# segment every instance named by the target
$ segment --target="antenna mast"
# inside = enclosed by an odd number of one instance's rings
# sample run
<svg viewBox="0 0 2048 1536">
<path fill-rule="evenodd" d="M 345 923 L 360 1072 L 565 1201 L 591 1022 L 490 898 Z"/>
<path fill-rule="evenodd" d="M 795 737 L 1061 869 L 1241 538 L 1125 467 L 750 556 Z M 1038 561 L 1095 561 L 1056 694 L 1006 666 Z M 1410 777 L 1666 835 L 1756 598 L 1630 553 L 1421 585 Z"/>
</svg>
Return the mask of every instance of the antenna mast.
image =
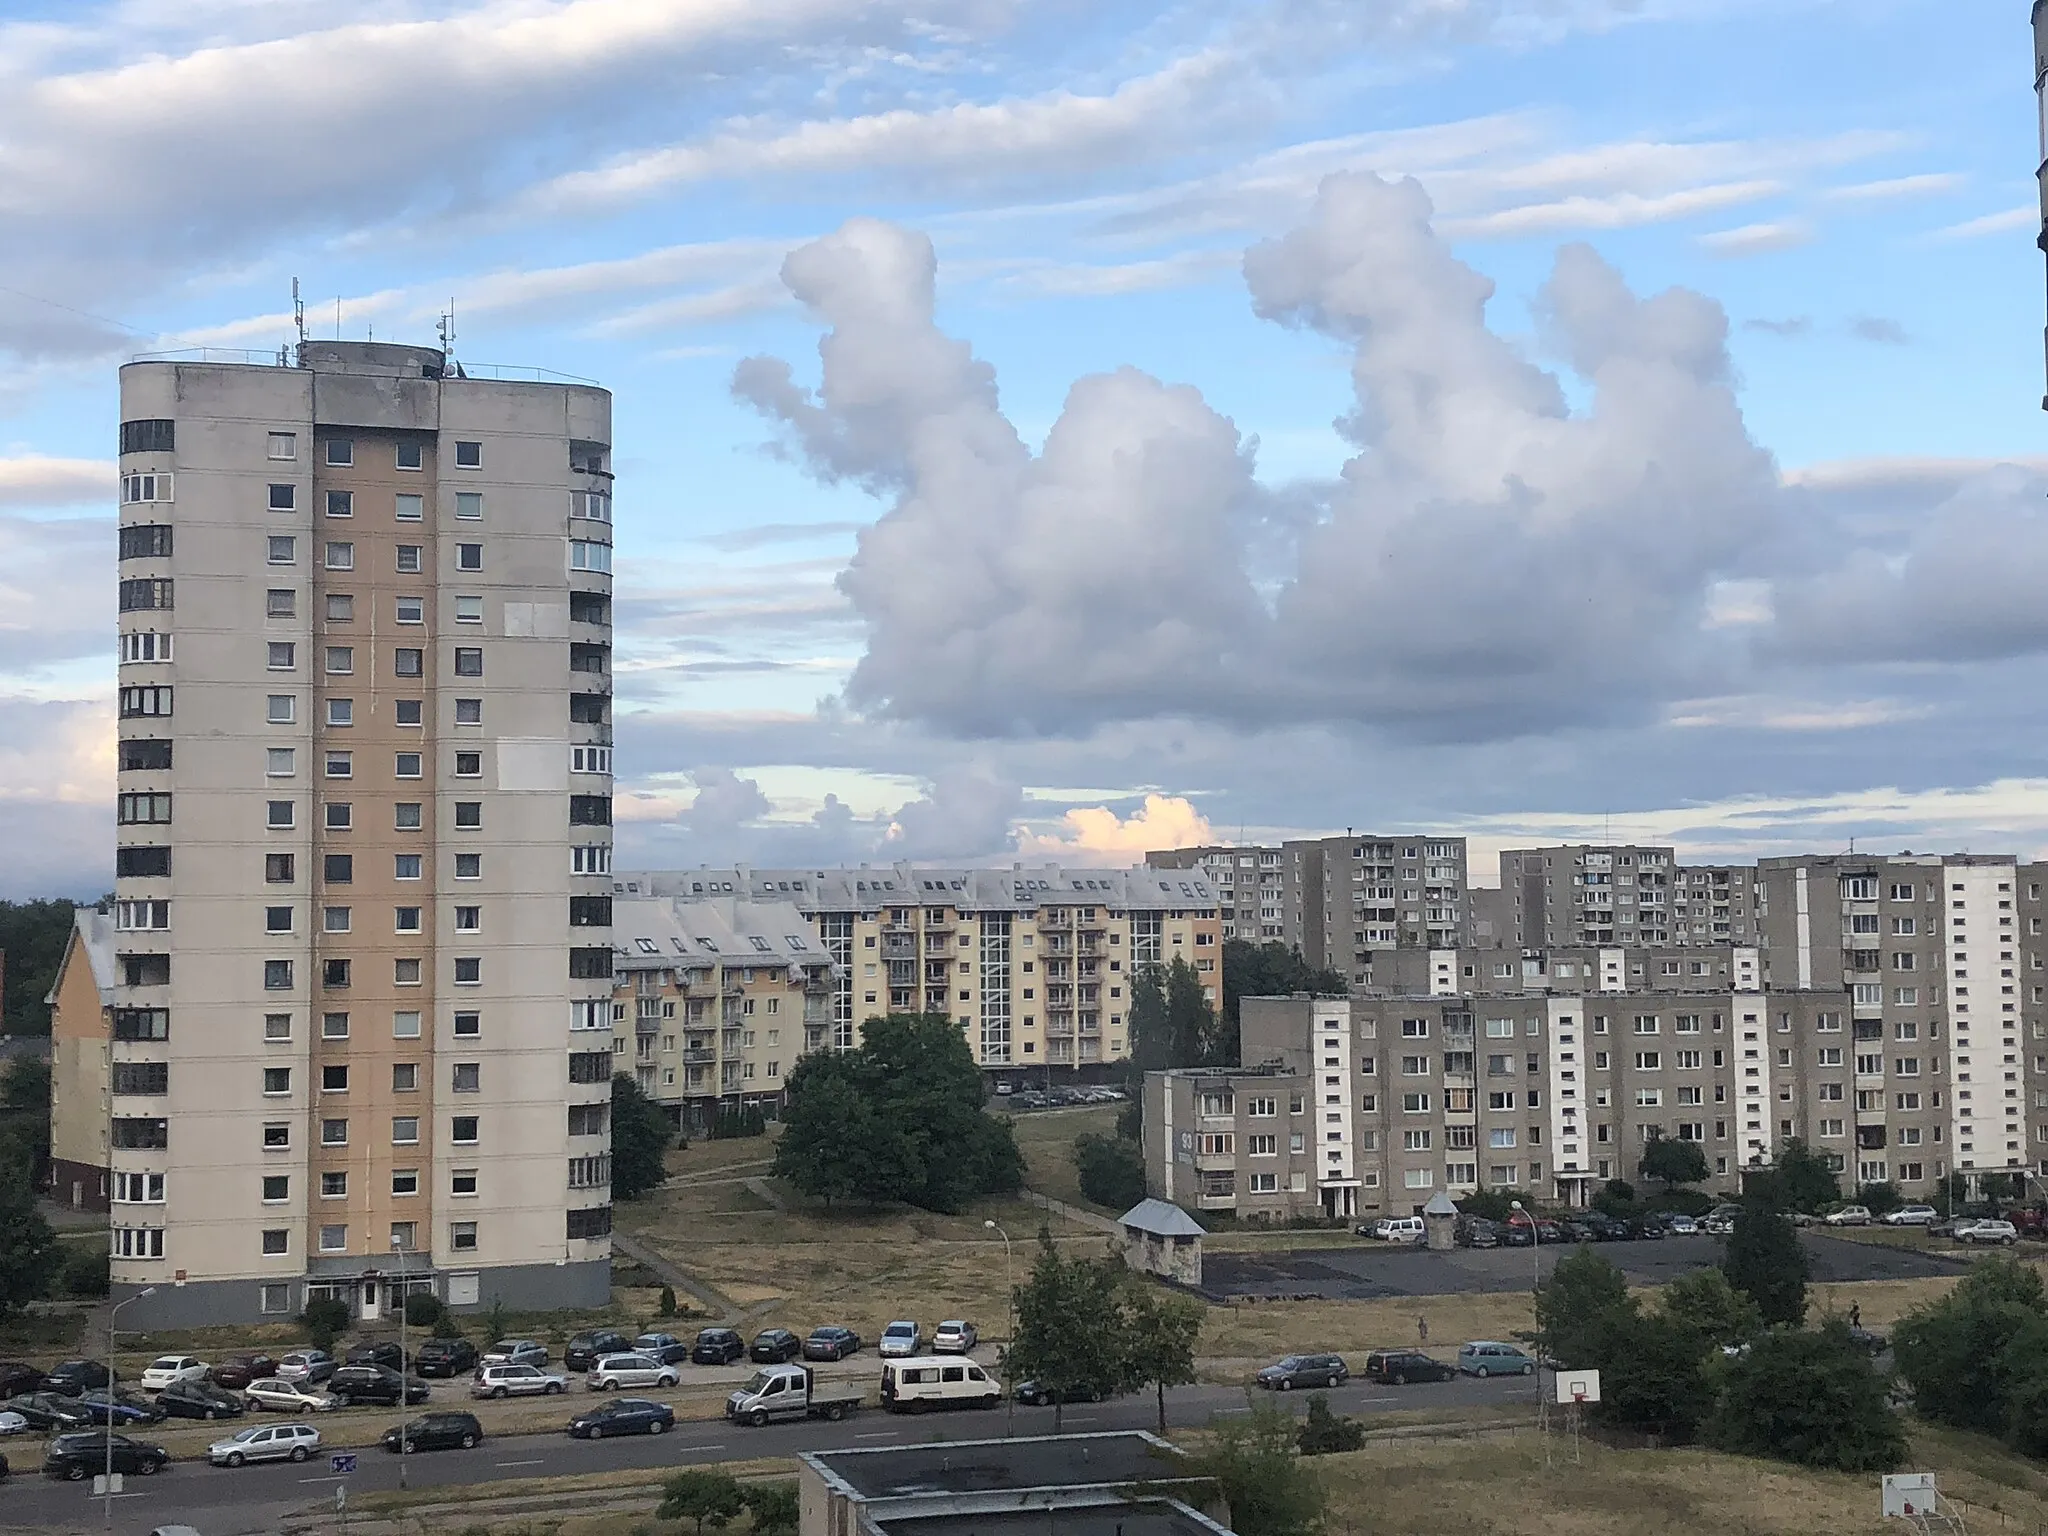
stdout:
<svg viewBox="0 0 2048 1536">
<path fill-rule="evenodd" d="M 438 319 L 437 332 L 444 355 L 452 356 L 455 336 L 455 299 L 451 296 L 447 308 Z"/>
<path fill-rule="evenodd" d="M 292 281 L 292 289 L 294 320 L 299 346 L 303 350 L 306 338 L 305 309 L 299 279 L 295 276 Z"/>
</svg>

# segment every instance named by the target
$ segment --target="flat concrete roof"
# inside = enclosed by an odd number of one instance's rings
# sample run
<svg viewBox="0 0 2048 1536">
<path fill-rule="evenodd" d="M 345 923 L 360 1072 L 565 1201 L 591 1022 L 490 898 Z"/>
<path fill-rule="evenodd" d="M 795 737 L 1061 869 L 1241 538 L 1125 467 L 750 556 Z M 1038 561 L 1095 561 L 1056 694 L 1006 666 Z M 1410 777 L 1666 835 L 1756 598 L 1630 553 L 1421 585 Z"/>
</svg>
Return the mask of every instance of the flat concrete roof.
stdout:
<svg viewBox="0 0 2048 1536">
<path fill-rule="evenodd" d="M 835 1476 L 860 1497 L 872 1500 L 939 1494 L 968 1494 L 1159 1482 L 1188 1475 L 1180 1451 L 1143 1430 L 1089 1434 L 812 1452 L 804 1458 Z"/>
<path fill-rule="evenodd" d="M 1226 1528 L 1177 1500 L 1156 1499 L 1125 1503 L 977 1513 L 959 1512 L 886 1516 L 871 1522 L 873 1529 L 891 1536 L 1060 1536 L 1231 1536 Z"/>
</svg>

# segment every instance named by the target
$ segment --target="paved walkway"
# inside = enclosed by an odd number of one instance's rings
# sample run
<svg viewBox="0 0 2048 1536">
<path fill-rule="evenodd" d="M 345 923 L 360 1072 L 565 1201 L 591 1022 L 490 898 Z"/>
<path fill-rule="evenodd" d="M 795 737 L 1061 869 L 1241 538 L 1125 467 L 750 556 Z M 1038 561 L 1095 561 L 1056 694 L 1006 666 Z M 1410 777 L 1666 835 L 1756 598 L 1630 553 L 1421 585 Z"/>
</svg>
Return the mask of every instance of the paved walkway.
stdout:
<svg viewBox="0 0 2048 1536">
<path fill-rule="evenodd" d="M 1116 1220 L 1028 1189 L 1020 1191 L 1021 1199 L 1059 1217 L 1064 1221 L 1120 1238 L 1122 1229 Z"/>
<path fill-rule="evenodd" d="M 666 1284 L 696 1300 L 720 1323 L 731 1323 L 742 1315 L 743 1311 L 733 1300 L 689 1275 L 643 1240 L 615 1230 L 611 1237 L 616 1250 L 646 1268 Z"/>
</svg>

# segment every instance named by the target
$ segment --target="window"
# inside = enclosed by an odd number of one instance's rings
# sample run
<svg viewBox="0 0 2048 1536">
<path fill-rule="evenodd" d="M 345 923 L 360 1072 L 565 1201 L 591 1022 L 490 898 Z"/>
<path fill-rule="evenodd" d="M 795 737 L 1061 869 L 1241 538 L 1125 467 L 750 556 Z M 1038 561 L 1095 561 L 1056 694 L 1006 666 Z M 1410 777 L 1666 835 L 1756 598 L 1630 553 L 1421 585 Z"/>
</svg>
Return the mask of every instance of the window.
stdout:
<svg viewBox="0 0 2048 1536">
<path fill-rule="evenodd" d="M 595 795 L 571 795 L 569 805 L 569 821 L 571 825 L 610 825 L 612 821 L 612 809 L 610 797 Z"/>
<path fill-rule="evenodd" d="M 483 568 L 483 545 L 479 543 L 467 543 L 459 542 L 456 546 L 456 570 L 466 572 L 481 572 Z"/>
<path fill-rule="evenodd" d="M 324 827 L 330 831 L 342 831 L 352 829 L 352 804 L 347 802 L 330 802 L 324 802 Z"/>
<path fill-rule="evenodd" d="M 291 990 L 293 983 L 293 962 L 289 960 L 265 960 L 263 964 L 264 989 L 272 991 Z"/>
<path fill-rule="evenodd" d="M 351 919 L 352 909 L 348 907 L 330 906 L 323 910 L 323 931 L 330 933 L 346 933 L 351 931 Z"/>
<path fill-rule="evenodd" d="M 457 853 L 454 857 L 454 877 L 459 880 L 472 880 L 481 878 L 481 863 L 482 855 L 478 853 Z"/>
<path fill-rule="evenodd" d="M 476 932 L 481 930 L 481 907 L 472 905 L 459 905 L 454 908 L 454 924 L 456 932 Z"/>
<path fill-rule="evenodd" d="M 131 846 L 116 849 L 116 877 L 169 877 L 171 870 L 170 848 L 166 847 L 147 847 Z"/>
<path fill-rule="evenodd" d="M 455 444 L 455 467 L 459 469 L 481 469 L 483 460 L 481 442 L 458 440 Z"/>
<path fill-rule="evenodd" d="M 168 1064 L 160 1062 L 114 1062 L 112 1066 L 111 1085 L 113 1094 L 120 1096 L 162 1096 L 168 1093 Z"/>
<path fill-rule="evenodd" d="M 161 1173 L 115 1173 L 114 1178 L 114 1200 L 119 1203 L 162 1204 L 165 1200 L 165 1176 Z"/>
<path fill-rule="evenodd" d="M 416 574 L 423 572 L 423 547 L 418 545 L 401 544 L 396 547 L 396 570 L 402 574 Z"/>
<path fill-rule="evenodd" d="M 480 1063 L 455 1063 L 452 1068 L 451 1091 L 458 1093 L 480 1093 Z"/>
<path fill-rule="evenodd" d="M 129 792 L 117 794 L 117 825 L 134 825 L 169 824 L 172 819 L 172 796 L 168 793 L 144 792 Z"/>
<path fill-rule="evenodd" d="M 120 581 L 118 587 L 118 607 L 120 612 L 157 611 L 170 611 L 174 606 L 174 582 L 166 578 L 137 578 Z"/>
<path fill-rule="evenodd" d="M 394 653 L 394 675 L 400 678 L 417 678 L 423 675 L 424 650 L 419 648 L 397 648 Z"/>
<path fill-rule="evenodd" d="M 422 854 L 399 854 L 394 856 L 394 878 L 401 880 L 417 880 L 422 878 Z"/>
<path fill-rule="evenodd" d="M 481 957 L 455 957 L 453 964 L 453 979 L 456 985 L 479 985 L 481 981 Z"/>
<path fill-rule="evenodd" d="M 326 514 L 331 518 L 348 518 L 353 516 L 353 492 L 346 490 L 329 490 L 326 495 Z"/>
<path fill-rule="evenodd" d="M 122 770 L 166 770 L 172 767 L 173 743 L 168 740 L 128 739 L 118 743 L 118 768 Z"/>
<path fill-rule="evenodd" d="M 483 619 L 483 600 L 481 596 L 469 595 L 458 595 L 455 600 L 455 618 L 458 623 L 480 624 Z"/>
<path fill-rule="evenodd" d="M 401 906 L 394 909 L 394 931 L 398 933 L 418 933 L 422 931 L 422 908 L 415 906 Z"/>
<path fill-rule="evenodd" d="M 396 725 L 403 727 L 419 727 L 423 725 L 423 701 L 415 699 L 399 699 L 394 702 L 394 717 Z"/>
<path fill-rule="evenodd" d="M 422 522 L 424 515 L 424 497 L 419 494 L 402 494 L 395 496 L 395 518 L 399 521 Z"/>
<path fill-rule="evenodd" d="M 455 724 L 459 726 L 464 725 L 480 725 L 482 721 L 482 700 L 477 698 L 457 698 L 455 702 Z"/>
<path fill-rule="evenodd" d="M 288 1150 L 291 1144 L 291 1128 L 289 1123 L 265 1123 L 261 1130 L 261 1146 L 266 1150 Z"/>
<path fill-rule="evenodd" d="M 392 1129 L 391 1140 L 394 1145 L 413 1145 L 419 1142 L 419 1122 L 417 1116 L 400 1116 L 393 1118 L 391 1123 Z"/>
<path fill-rule="evenodd" d="M 320 1252 L 346 1252 L 348 1227 L 344 1224 L 324 1224 L 319 1227 L 318 1238 Z"/>
<path fill-rule="evenodd" d="M 173 712 L 173 689 L 167 686 L 120 687 L 118 696 L 120 718 L 170 717 Z"/>
<path fill-rule="evenodd" d="M 321 1092 L 326 1093 L 347 1092 L 349 1083 L 349 1067 L 345 1064 L 328 1064 L 321 1067 Z"/>
<path fill-rule="evenodd" d="M 354 464 L 353 442 L 351 439 L 329 437 L 325 443 L 325 463 L 331 466 L 349 467 Z"/>
<path fill-rule="evenodd" d="M 322 961 L 322 987 L 329 989 L 347 989 L 351 983 L 351 961 L 344 958 L 330 958 Z"/>
<path fill-rule="evenodd" d="M 459 677 L 481 677 L 483 673 L 483 653 L 481 647 L 456 647 L 454 654 L 454 674 Z"/>
<path fill-rule="evenodd" d="M 355 547 L 352 542 L 342 541 L 330 541 L 325 544 L 324 557 L 325 568 L 331 571 L 348 571 L 355 569 Z"/>
<path fill-rule="evenodd" d="M 173 552 L 173 531 L 171 525 L 138 524 L 121 527 L 118 532 L 118 558 L 123 559 L 152 558 L 169 558 Z"/>
<path fill-rule="evenodd" d="M 353 726 L 353 703 L 351 699 L 341 699 L 329 698 L 327 702 L 326 725 L 339 728 Z"/>
<path fill-rule="evenodd" d="M 295 669 L 296 659 L 296 648 L 293 642 L 267 642 L 267 670 L 276 671 L 290 671 Z"/>
<path fill-rule="evenodd" d="M 473 1011 L 457 1011 L 453 1018 L 453 1034 L 458 1038 L 474 1038 L 480 1036 L 480 1013 Z"/>
<path fill-rule="evenodd" d="M 392 1090 L 398 1093 L 415 1092 L 418 1088 L 418 1063 L 395 1063 L 392 1068 Z"/>
<path fill-rule="evenodd" d="M 422 1014 L 415 1010 L 394 1011 L 393 1018 L 393 1037 L 400 1039 L 415 1039 L 421 1036 Z"/>
<path fill-rule="evenodd" d="M 476 1145 L 479 1139 L 479 1116 L 454 1116 L 451 1121 L 451 1142 L 460 1145 Z"/>
<path fill-rule="evenodd" d="M 397 802 L 394 807 L 394 827 L 399 830 L 417 830 L 422 828 L 422 804 L 415 802 Z"/>
<path fill-rule="evenodd" d="M 455 802 L 455 826 L 459 829 L 477 829 L 482 827 L 482 802 Z"/>
<path fill-rule="evenodd" d="M 117 927 L 118 931 L 167 931 L 169 927 L 169 913 L 170 903 L 166 900 L 124 900 L 116 903 Z"/>
<path fill-rule="evenodd" d="M 598 875 L 611 873 L 612 864 L 612 848 L 608 845 L 582 845 L 572 848 L 572 874 L 583 875 Z"/>
<path fill-rule="evenodd" d="M 346 1040 L 349 1036 L 349 1014 L 344 1011 L 332 1011 L 323 1013 L 322 1022 L 321 1037 L 326 1040 Z"/>
<path fill-rule="evenodd" d="M 173 452 L 175 444 L 175 421 L 168 419 L 138 419 L 121 422 L 119 437 L 121 454 L 149 452 Z"/>
<path fill-rule="evenodd" d="M 570 557 L 569 565 L 572 571 L 583 571 L 609 573 L 612 568 L 612 548 L 610 544 L 593 541 L 571 539 L 569 543 Z"/>
<path fill-rule="evenodd" d="M 344 646 L 330 646 L 325 648 L 324 665 L 325 671 L 330 675 L 348 675 L 353 673 L 353 648 Z"/>
<path fill-rule="evenodd" d="M 267 458 L 274 460 L 294 460 L 296 456 L 296 434 L 287 432 L 272 432 L 267 435 Z"/>
<path fill-rule="evenodd" d="M 295 485 L 290 483 L 271 483 L 268 487 L 268 509 L 272 511 L 291 511 L 296 508 Z"/>
<path fill-rule="evenodd" d="M 266 616 L 270 618 L 290 618 L 295 616 L 295 591 L 288 589 L 269 589 L 266 594 Z"/>
<path fill-rule="evenodd" d="M 454 776 L 459 777 L 473 778 L 482 777 L 481 753 L 476 751 L 459 751 L 454 754 Z"/>
<path fill-rule="evenodd" d="M 289 906 L 271 906 L 265 908 L 265 924 L 264 931 L 269 934 L 290 934 L 293 926 L 293 909 Z"/>
<path fill-rule="evenodd" d="M 393 1171 L 391 1179 L 391 1193 L 397 1197 L 416 1196 L 419 1192 L 419 1175 L 417 1169 L 399 1169 Z M 411 1247 L 411 1234 L 409 1230 L 402 1245 L 409 1251 Z M 403 1225 L 410 1229 L 411 1223 L 394 1224 L 394 1236 L 398 1236 L 397 1225 Z"/>
</svg>

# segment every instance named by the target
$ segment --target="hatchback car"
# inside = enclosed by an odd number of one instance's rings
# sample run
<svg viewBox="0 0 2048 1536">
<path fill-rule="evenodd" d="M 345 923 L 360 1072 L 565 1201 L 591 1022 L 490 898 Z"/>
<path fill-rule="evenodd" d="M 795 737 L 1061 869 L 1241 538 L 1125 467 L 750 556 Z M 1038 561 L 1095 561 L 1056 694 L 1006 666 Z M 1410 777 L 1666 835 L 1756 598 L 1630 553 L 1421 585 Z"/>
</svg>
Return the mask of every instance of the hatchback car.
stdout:
<svg viewBox="0 0 2048 1536">
<path fill-rule="evenodd" d="M 419 1346 L 412 1359 L 413 1368 L 419 1376 L 448 1378 L 473 1370 L 479 1359 L 475 1346 L 463 1339 L 437 1339 L 428 1340 Z"/>
<path fill-rule="evenodd" d="M 78 1401 L 92 1424 L 111 1424 L 115 1428 L 161 1422 L 167 1415 L 155 1399 L 116 1388 L 102 1388 L 84 1393 Z"/>
<path fill-rule="evenodd" d="M 175 1382 L 205 1378 L 210 1370 L 206 1363 L 190 1356 L 167 1355 L 155 1359 L 144 1371 L 140 1379 L 140 1386 L 144 1391 L 159 1392 Z"/>
<path fill-rule="evenodd" d="M 331 1376 L 337 1367 L 337 1362 L 324 1352 L 317 1350 L 294 1351 L 280 1358 L 272 1375 L 274 1379 L 289 1383 L 317 1384 Z"/>
<path fill-rule="evenodd" d="M 345 1365 L 337 1370 L 323 1385 L 326 1392 L 333 1397 L 337 1406 L 345 1407 L 355 1403 L 371 1403 L 387 1406 L 399 1406 L 402 1395 L 404 1404 L 412 1405 L 428 1401 L 430 1390 L 425 1382 L 416 1378 L 402 1378 L 397 1371 L 379 1365 Z"/>
<path fill-rule="evenodd" d="M 23 1418 L 31 1429 L 48 1433 L 58 1433 L 87 1426 L 92 1420 L 79 1399 L 54 1392 L 35 1392 L 8 1400 L 9 1409 Z"/>
<path fill-rule="evenodd" d="M 746 1352 L 746 1344 L 737 1331 L 728 1328 L 710 1328 L 699 1331 L 689 1357 L 694 1364 L 723 1365 L 743 1358 Z"/>
<path fill-rule="evenodd" d="M 1908 1204 L 1886 1214 L 1880 1219 L 1883 1224 L 1891 1226 L 1928 1226 L 1939 1219 L 1939 1214 L 1933 1206 L 1925 1204 Z"/>
<path fill-rule="evenodd" d="M 1693 1217 L 1680 1213 L 1672 1213 L 1666 1218 L 1664 1225 L 1671 1234 L 1685 1236 L 1696 1235 L 1700 1229 L 1699 1224 Z"/>
<path fill-rule="evenodd" d="M 1404 1385 L 1414 1382 L 1430 1382 L 1454 1379 L 1458 1373 L 1455 1367 L 1418 1351 L 1408 1350 L 1391 1350 L 1369 1352 L 1364 1363 L 1364 1374 L 1368 1379 L 1385 1384 Z"/>
<path fill-rule="evenodd" d="M 1500 1230 L 1497 1224 L 1488 1219 L 1479 1217 L 1462 1217 L 1455 1227 L 1455 1240 L 1462 1246 L 1474 1248 L 1488 1248 L 1499 1247 L 1501 1240 Z"/>
<path fill-rule="evenodd" d="M 26 1419 L 21 1415 L 10 1410 L 0 1410 L 0 1437 L 12 1436 L 26 1433 L 29 1427 Z"/>
<path fill-rule="evenodd" d="M 250 1408 L 290 1413 L 320 1412 L 334 1408 L 336 1404 L 320 1385 L 284 1380 L 280 1376 L 253 1381 L 243 1395 Z"/>
<path fill-rule="evenodd" d="M 802 1352 L 802 1340 L 790 1330 L 783 1328 L 770 1328 L 758 1333 L 748 1347 L 749 1358 L 758 1363 L 783 1363 L 798 1357 Z"/>
<path fill-rule="evenodd" d="M 211 1381 L 188 1381 L 177 1382 L 163 1390 L 157 1398 L 158 1405 L 168 1416 L 206 1420 L 240 1417 L 246 1410 L 243 1399 L 235 1393 Z"/>
<path fill-rule="evenodd" d="M 918 1353 L 922 1342 L 921 1328 L 915 1321 L 899 1320 L 890 1323 L 885 1327 L 878 1342 L 878 1354 L 884 1358 L 913 1356 Z"/>
<path fill-rule="evenodd" d="M 1066 1392 L 1063 1396 L 1056 1394 L 1050 1385 L 1034 1380 L 1025 1380 L 1016 1384 L 1012 1393 L 1015 1402 L 1029 1406 L 1051 1406 L 1057 1397 L 1065 1403 L 1100 1403 L 1112 1395 L 1112 1388 L 1096 1385 L 1085 1385 Z"/>
<path fill-rule="evenodd" d="M 113 1379 L 106 1366 L 96 1361 L 87 1359 L 67 1361 L 53 1367 L 44 1380 L 42 1389 L 69 1397 L 77 1397 L 87 1390 L 106 1387 L 111 1384 Z"/>
<path fill-rule="evenodd" d="M 46 1475 L 77 1482 L 104 1471 L 110 1461 L 115 1473 L 153 1476 L 171 1461 L 168 1452 L 162 1447 L 115 1432 L 98 1430 L 60 1435 L 49 1442 L 42 1467 Z"/>
<path fill-rule="evenodd" d="M 668 1387 L 678 1384 L 680 1376 L 677 1368 L 660 1362 L 650 1356 L 630 1352 L 601 1356 L 588 1373 L 587 1384 L 591 1391 L 616 1391 L 627 1388 Z"/>
<path fill-rule="evenodd" d="M 288 1423 L 252 1426 L 209 1446 L 208 1461 L 215 1466 L 238 1467 L 250 1462 L 280 1460 L 303 1463 L 321 1444 L 320 1432 L 308 1423 Z"/>
<path fill-rule="evenodd" d="M 523 1365 L 543 1368 L 549 1362 L 548 1350 L 539 1342 L 527 1339 L 506 1339 L 497 1341 L 484 1352 L 481 1363 L 486 1366 L 501 1365 Z"/>
<path fill-rule="evenodd" d="M 620 1398 L 600 1404 L 573 1418 L 568 1425 L 568 1433 L 575 1438 L 600 1439 L 630 1434 L 660 1435 L 673 1427 L 675 1418 L 673 1408 L 666 1404 L 635 1398 Z"/>
<path fill-rule="evenodd" d="M 1458 1372 L 1482 1378 L 1505 1375 L 1533 1375 L 1536 1361 L 1516 1345 L 1497 1341 L 1472 1341 L 1460 1347 L 1457 1358 Z"/>
<path fill-rule="evenodd" d="M 267 1354 L 260 1352 L 246 1352 L 230 1356 L 213 1366 L 209 1372 L 210 1378 L 216 1385 L 232 1390 L 244 1389 L 251 1381 L 275 1375 L 278 1362 Z"/>
<path fill-rule="evenodd" d="M 472 1397 L 503 1398 L 514 1395 L 553 1395 L 566 1391 L 567 1381 L 565 1377 L 545 1372 L 537 1366 L 522 1364 L 487 1364 L 480 1368 L 473 1379 L 470 1390 Z"/>
<path fill-rule="evenodd" d="M 1259 1371 L 1255 1378 L 1257 1385 L 1272 1390 L 1290 1390 L 1297 1387 L 1334 1387 L 1349 1378 L 1348 1366 L 1340 1355 L 1328 1353 L 1290 1355 Z"/>
<path fill-rule="evenodd" d="M 826 1325 L 815 1328 L 803 1343 L 803 1357 L 807 1359 L 838 1361 L 858 1351 L 862 1343 L 860 1336 L 852 1329 L 837 1325 Z"/>
<path fill-rule="evenodd" d="M 647 1355 L 665 1364 L 675 1365 L 689 1362 L 690 1345 L 673 1334 L 661 1332 L 639 1334 L 632 1342 L 629 1352 Z"/>
<path fill-rule="evenodd" d="M 630 1337 L 615 1330 L 587 1330 L 573 1335 L 566 1345 L 563 1364 L 568 1373 L 590 1372 L 602 1357 L 633 1352 L 634 1346 Z"/>
<path fill-rule="evenodd" d="M 397 1341 L 365 1341 L 350 1346 L 343 1357 L 343 1366 L 380 1366 L 394 1370 L 402 1370 L 406 1355 Z"/>
<path fill-rule="evenodd" d="M 978 1342 L 978 1332 L 972 1323 L 958 1320 L 948 1320 L 940 1323 L 934 1333 L 932 1343 L 934 1353 L 965 1354 L 975 1348 Z"/>
<path fill-rule="evenodd" d="M 484 1430 L 475 1415 L 464 1411 L 428 1413 L 386 1431 L 380 1441 L 384 1449 L 393 1453 L 451 1449 L 470 1449 L 484 1441 Z"/>
<path fill-rule="evenodd" d="M 1872 1216 L 1867 1207 L 1856 1204 L 1848 1204 L 1840 1207 L 1822 1217 L 1823 1224 L 1830 1226 L 1866 1226 L 1871 1224 Z"/>
</svg>

